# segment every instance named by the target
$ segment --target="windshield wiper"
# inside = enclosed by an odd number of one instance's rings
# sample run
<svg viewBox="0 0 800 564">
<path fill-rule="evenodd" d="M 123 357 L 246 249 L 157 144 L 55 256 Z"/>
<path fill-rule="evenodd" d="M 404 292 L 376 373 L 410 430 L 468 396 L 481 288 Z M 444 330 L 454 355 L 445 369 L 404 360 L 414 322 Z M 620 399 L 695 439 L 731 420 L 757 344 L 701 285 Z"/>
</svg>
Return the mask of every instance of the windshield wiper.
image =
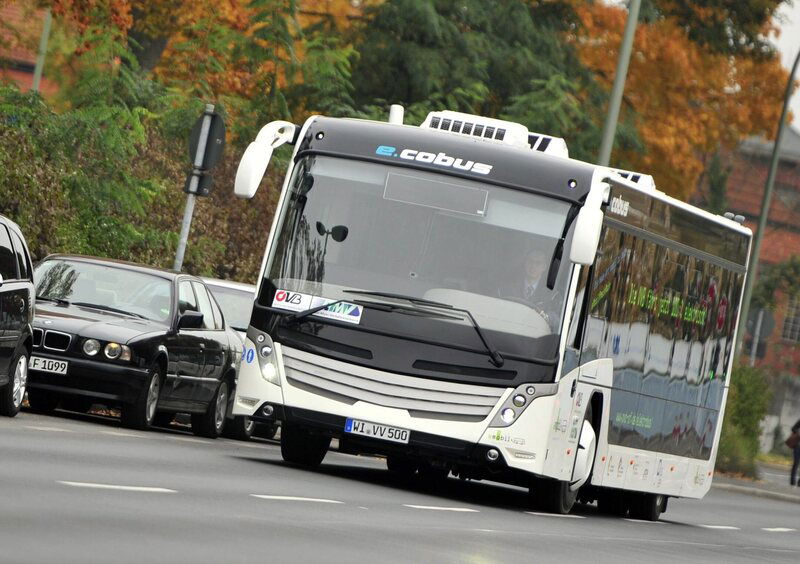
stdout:
<svg viewBox="0 0 800 564">
<path fill-rule="evenodd" d="M 55 303 L 59 305 L 67 306 L 71 304 L 69 301 L 62 298 L 58 298 L 42 296 L 37 295 L 35 298 L 36 300 L 47 301 Z"/>
<path fill-rule="evenodd" d="M 546 285 L 549 290 L 553 289 L 555 285 L 555 281 L 560 267 L 563 254 L 563 250 L 567 233 L 572 223 L 578 214 L 579 208 L 576 206 L 572 206 L 568 214 L 560 237 L 556 244 L 547 274 Z"/>
<path fill-rule="evenodd" d="M 495 366 L 500 367 L 504 365 L 504 359 L 497 349 L 494 348 L 488 340 L 477 321 L 469 310 L 462 308 L 457 308 L 452 305 L 440 302 L 433 301 L 406 295 L 386 292 L 354 290 L 343 290 L 343 292 L 371 296 L 382 297 L 407 301 L 416 305 L 441 308 L 465 314 L 470 321 L 484 346 L 489 354 L 491 361 Z"/>
<path fill-rule="evenodd" d="M 110 312 L 117 313 L 142 319 L 149 319 L 143 315 L 104 305 L 91 303 L 87 302 L 72 302 L 72 305 L 83 306 Z"/>
</svg>

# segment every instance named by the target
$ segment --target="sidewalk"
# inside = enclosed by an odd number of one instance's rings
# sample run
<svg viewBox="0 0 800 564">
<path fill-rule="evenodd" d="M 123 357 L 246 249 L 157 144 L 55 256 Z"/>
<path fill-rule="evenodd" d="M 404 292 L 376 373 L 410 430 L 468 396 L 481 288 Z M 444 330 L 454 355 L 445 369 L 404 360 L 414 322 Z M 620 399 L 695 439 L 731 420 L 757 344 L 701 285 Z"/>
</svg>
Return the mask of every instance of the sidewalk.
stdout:
<svg viewBox="0 0 800 564">
<path fill-rule="evenodd" d="M 800 503 L 800 487 L 793 487 L 789 485 L 789 466 L 758 463 L 759 480 L 752 480 L 719 473 L 715 474 L 711 488 L 741 493 L 785 501 Z"/>
</svg>

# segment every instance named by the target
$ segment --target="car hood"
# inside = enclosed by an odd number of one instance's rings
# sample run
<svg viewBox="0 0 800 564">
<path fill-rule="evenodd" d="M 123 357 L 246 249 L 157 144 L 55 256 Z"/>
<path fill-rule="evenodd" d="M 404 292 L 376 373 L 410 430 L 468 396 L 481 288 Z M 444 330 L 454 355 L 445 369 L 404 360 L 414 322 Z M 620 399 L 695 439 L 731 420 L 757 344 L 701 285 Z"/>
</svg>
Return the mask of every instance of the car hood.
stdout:
<svg viewBox="0 0 800 564">
<path fill-rule="evenodd" d="M 135 318 L 82 306 L 60 306 L 47 303 L 37 302 L 35 310 L 34 326 L 47 330 L 55 330 L 83 337 L 126 344 L 136 338 L 145 334 L 156 332 L 165 332 L 169 329 L 165 324 L 143 319 Z"/>
</svg>

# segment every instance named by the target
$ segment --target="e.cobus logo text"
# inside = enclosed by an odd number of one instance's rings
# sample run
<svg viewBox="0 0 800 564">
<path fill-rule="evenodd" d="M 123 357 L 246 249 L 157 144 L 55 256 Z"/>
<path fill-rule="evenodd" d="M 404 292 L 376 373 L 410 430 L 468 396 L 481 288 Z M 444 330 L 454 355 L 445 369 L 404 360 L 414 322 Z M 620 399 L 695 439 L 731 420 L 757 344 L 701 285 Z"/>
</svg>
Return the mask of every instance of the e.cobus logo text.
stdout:
<svg viewBox="0 0 800 564">
<path fill-rule="evenodd" d="M 437 154 L 411 149 L 403 149 L 398 152 L 397 147 L 381 145 L 376 148 L 375 154 L 382 156 L 397 157 L 402 159 L 415 161 L 445 167 L 472 172 L 485 175 L 489 174 L 493 168 L 493 165 L 463 159 L 449 156 L 442 152 Z"/>
</svg>

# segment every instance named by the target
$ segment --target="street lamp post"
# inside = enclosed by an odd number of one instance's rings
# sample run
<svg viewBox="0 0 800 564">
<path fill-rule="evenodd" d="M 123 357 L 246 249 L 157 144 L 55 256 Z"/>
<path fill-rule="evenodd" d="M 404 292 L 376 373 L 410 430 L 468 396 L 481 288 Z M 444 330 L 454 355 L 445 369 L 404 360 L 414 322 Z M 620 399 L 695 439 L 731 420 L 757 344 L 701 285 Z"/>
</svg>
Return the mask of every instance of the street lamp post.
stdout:
<svg viewBox="0 0 800 564">
<path fill-rule="evenodd" d="M 602 138 L 598 156 L 598 164 L 602 166 L 609 166 L 619 115 L 620 107 L 625 84 L 635 31 L 637 26 L 641 0 L 629 0 L 629 11 L 620 48 L 614 80 L 610 97 L 608 111 L 602 134 Z"/>
<path fill-rule="evenodd" d="M 746 279 L 743 300 L 737 334 L 737 342 L 736 353 L 740 354 L 754 286 L 758 273 L 758 264 L 763 236 L 765 231 L 770 207 L 773 187 L 779 160 L 780 150 L 789 103 L 793 87 L 794 76 L 800 61 L 800 51 L 798 51 L 790 72 L 785 93 L 782 111 L 779 119 L 776 137 L 773 147 L 768 175 L 763 196 L 758 224 L 754 239 L 749 262 L 750 272 Z M 752 346 L 757 348 L 757 343 L 753 342 Z"/>
</svg>

